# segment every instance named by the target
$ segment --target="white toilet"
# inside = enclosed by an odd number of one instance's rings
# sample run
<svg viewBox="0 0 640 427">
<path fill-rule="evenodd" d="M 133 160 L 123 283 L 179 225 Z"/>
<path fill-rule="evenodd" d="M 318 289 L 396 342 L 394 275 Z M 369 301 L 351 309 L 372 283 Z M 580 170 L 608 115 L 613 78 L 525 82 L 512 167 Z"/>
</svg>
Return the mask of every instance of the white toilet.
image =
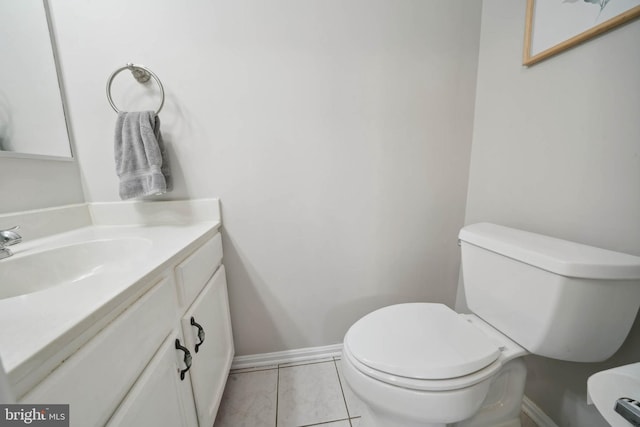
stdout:
<svg viewBox="0 0 640 427">
<path fill-rule="evenodd" d="M 368 408 L 359 427 L 430 427 L 450 425 L 476 427 L 518 427 L 526 374 L 522 356 L 530 353 L 566 361 L 595 362 L 607 359 L 622 345 L 632 325 L 640 305 L 640 257 L 610 251 L 491 224 L 484 223 L 467 226 L 460 231 L 464 284 L 468 307 L 475 314 L 459 314 L 442 304 L 420 303 L 399 304 L 382 308 L 363 317 L 350 328 L 345 337 L 343 351 L 343 371 L 347 383 Z"/>
</svg>

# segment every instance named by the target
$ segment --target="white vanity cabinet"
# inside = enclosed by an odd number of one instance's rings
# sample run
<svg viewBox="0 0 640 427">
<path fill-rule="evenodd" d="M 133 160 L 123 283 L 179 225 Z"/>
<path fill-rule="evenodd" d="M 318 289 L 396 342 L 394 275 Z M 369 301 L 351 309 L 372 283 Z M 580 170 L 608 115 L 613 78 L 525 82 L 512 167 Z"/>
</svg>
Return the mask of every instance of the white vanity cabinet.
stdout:
<svg viewBox="0 0 640 427">
<path fill-rule="evenodd" d="M 221 235 L 217 233 L 186 257 L 182 256 L 169 267 L 149 290 L 107 326 L 72 355 L 21 399 L 19 403 L 70 403 L 70 426 L 75 427 L 110 426 L 153 427 L 157 426 L 212 427 L 234 354 L 225 271 L 222 261 Z"/>
</svg>

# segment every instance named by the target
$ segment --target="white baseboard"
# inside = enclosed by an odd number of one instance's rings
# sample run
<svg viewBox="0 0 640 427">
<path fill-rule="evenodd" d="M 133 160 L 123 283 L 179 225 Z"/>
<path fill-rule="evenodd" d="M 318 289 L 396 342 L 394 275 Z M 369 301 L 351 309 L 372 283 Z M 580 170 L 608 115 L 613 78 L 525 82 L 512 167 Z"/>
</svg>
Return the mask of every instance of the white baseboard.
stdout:
<svg viewBox="0 0 640 427">
<path fill-rule="evenodd" d="M 243 356 L 236 356 L 233 360 L 231 369 L 249 368 L 276 365 L 283 363 L 287 363 L 298 362 L 328 357 L 340 356 L 342 351 L 342 343 L 333 345 L 318 347 L 314 347 L 284 351 Z"/>
<path fill-rule="evenodd" d="M 526 396 L 524 396 L 522 404 L 522 411 L 539 427 L 558 427 L 556 423 L 545 413 L 531 400 Z"/>
</svg>

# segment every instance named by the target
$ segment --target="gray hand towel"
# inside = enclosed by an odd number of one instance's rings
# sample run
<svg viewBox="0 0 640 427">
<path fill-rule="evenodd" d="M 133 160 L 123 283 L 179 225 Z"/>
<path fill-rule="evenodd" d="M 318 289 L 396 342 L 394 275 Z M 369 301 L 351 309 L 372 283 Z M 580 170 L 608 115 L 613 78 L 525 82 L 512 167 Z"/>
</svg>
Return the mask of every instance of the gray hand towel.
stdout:
<svg viewBox="0 0 640 427">
<path fill-rule="evenodd" d="M 142 112 L 119 112 L 116 123 L 115 136 L 115 155 L 116 171 L 120 180 L 119 191 L 122 200 L 139 197 L 162 194 L 170 190 L 170 178 L 167 160 L 160 131 L 160 121 L 154 111 L 146 111 Z"/>
</svg>

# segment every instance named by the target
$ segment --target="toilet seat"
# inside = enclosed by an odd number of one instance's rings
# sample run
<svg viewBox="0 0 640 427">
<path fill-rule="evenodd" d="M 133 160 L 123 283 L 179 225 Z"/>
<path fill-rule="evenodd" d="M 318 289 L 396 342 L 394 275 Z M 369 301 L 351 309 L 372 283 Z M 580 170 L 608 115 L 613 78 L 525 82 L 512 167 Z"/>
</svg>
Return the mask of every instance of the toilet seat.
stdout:
<svg viewBox="0 0 640 427">
<path fill-rule="evenodd" d="M 343 349 L 343 357 L 344 361 L 350 364 L 361 373 L 381 382 L 394 386 L 412 390 L 423 391 L 444 391 L 455 390 L 469 387 L 481 382 L 497 373 L 503 365 L 502 359 L 498 359 L 486 367 L 469 375 L 450 379 L 436 380 L 426 380 L 404 377 L 390 374 L 373 369 L 363 364 L 355 359 L 348 349 L 346 344 Z"/>
<path fill-rule="evenodd" d="M 470 319 L 455 312 L 442 304 L 424 303 L 411 303 L 389 306 L 375 311 L 362 318 L 352 326 L 345 337 L 344 346 L 344 356 L 353 366 L 366 375 L 389 384 L 417 390 L 451 390 L 473 385 L 491 376 L 500 369 L 504 361 L 501 357 L 502 343 L 489 336 L 470 323 Z"/>
</svg>

